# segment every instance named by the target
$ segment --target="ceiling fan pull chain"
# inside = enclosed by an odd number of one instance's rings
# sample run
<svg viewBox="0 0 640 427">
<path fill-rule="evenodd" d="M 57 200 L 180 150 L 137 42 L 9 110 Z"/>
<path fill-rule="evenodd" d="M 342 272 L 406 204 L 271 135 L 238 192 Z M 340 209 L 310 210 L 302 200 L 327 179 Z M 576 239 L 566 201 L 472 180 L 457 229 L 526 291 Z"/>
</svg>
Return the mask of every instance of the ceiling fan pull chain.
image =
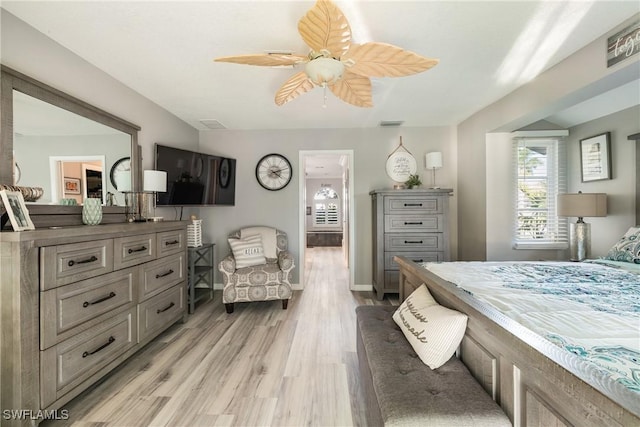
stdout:
<svg viewBox="0 0 640 427">
<path fill-rule="evenodd" d="M 323 96 L 324 100 L 323 104 L 323 108 L 327 108 L 327 86 L 325 83 L 323 86 Z"/>
</svg>

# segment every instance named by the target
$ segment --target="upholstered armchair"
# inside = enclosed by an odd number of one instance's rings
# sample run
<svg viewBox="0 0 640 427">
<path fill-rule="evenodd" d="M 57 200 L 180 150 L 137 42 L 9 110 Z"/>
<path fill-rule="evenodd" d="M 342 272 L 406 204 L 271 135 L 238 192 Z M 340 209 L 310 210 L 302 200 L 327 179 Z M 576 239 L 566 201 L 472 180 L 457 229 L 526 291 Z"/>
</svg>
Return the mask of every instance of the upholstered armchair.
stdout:
<svg viewBox="0 0 640 427">
<path fill-rule="evenodd" d="M 292 294 L 290 279 L 291 272 L 294 267 L 293 257 L 288 251 L 288 242 L 286 233 L 271 227 L 261 226 L 242 228 L 230 234 L 228 239 L 231 251 L 219 264 L 219 270 L 223 275 L 224 288 L 223 293 L 223 300 L 228 314 L 233 312 L 235 302 L 243 302 L 277 300 L 282 300 L 282 308 L 286 309 Z"/>
</svg>

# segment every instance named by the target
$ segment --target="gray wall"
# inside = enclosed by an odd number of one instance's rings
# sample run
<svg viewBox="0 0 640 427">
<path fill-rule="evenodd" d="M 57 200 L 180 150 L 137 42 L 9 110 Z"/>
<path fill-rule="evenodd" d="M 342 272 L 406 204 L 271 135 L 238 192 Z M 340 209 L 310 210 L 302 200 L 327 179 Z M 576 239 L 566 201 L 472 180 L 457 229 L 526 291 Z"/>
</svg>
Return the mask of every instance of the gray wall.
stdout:
<svg viewBox="0 0 640 427">
<path fill-rule="evenodd" d="M 278 227 L 288 233 L 290 248 L 296 259 L 296 265 L 300 266 L 299 251 L 299 211 L 304 208 L 298 189 L 300 176 L 299 150 L 354 150 L 354 175 L 355 253 L 355 285 L 371 285 L 371 204 L 369 191 L 381 188 L 391 188 L 393 183 L 385 172 L 385 163 L 388 156 L 398 145 L 400 134 L 403 138 L 403 144 L 416 158 L 419 172 L 426 184 L 430 183 L 430 176 L 424 168 L 424 155 L 430 151 L 442 151 L 444 167 L 437 172 L 437 180 L 441 187 L 453 187 L 455 192 L 456 161 L 454 128 L 449 127 L 402 128 L 282 130 L 250 131 L 216 130 L 201 132 L 200 149 L 208 153 L 237 158 L 236 187 L 236 205 L 232 207 L 215 207 L 201 208 L 200 212 L 203 219 L 203 237 L 217 244 L 217 257 L 224 256 L 228 251 L 227 236 L 229 232 L 247 225 L 262 224 Z M 259 186 L 255 178 L 255 166 L 262 156 L 272 152 L 277 152 L 287 157 L 293 168 L 293 178 L 287 187 L 279 191 L 268 191 Z M 452 257 L 456 260 L 457 254 L 455 220 L 457 213 L 456 202 L 457 198 L 454 194 L 451 201 L 452 235 Z M 300 283 L 297 268 L 294 272 L 293 283 Z"/>
<path fill-rule="evenodd" d="M 486 142 L 488 132 L 510 132 L 546 118 L 552 114 L 634 80 L 640 75 L 640 54 L 610 68 L 606 68 L 606 37 L 601 37 L 560 63 L 541 74 L 537 78 L 463 121 L 458 127 L 458 207 L 459 259 L 464 260 L 484 260 L 487 256 L 487 175 Z M 629 20 L 616 28 L 622 28 L 633 20 Z"/>
</svg>

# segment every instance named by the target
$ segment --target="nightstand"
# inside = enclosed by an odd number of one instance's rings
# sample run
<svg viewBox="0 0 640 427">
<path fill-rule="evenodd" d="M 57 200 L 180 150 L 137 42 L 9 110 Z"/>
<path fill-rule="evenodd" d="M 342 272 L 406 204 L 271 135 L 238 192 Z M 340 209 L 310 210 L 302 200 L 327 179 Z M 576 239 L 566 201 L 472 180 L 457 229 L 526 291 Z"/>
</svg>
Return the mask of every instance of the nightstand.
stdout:
<svg viewBox="0 0 640 427">
<path fill-rule="evenodd" d="M 211 243 L 205 243 L 201 246 L 197 247 L 188 247 L 188 310 L 189 314 L 193 314 L 195 307 L 195 303 L 205 298 L 213 299 L 214 275 L 214 250 L 215 244 Z"/>
</svg>

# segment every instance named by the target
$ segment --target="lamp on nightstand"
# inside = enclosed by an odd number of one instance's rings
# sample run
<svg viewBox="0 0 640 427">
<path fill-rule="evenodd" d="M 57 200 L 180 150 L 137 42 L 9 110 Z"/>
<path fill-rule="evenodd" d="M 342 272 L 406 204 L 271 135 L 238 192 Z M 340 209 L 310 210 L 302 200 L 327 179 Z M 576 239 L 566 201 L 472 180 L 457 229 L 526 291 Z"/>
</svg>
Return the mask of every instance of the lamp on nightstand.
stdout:
<svg viewBox="0 0 640 427">
<path fill-rule="evenodd" d="M 144 215 L 148 221 L 160 221 L 164 218 L 155 216 L 156 200 L 158 192 L 166 192 L 167 188 L 167 171 L 148 170 L 144 170 L 143 177 L 143 188 L 145 195 L 145 201 L 149 207 L 153 207 L 153 216 Z M 149 204 L 149 196 L 153 196 L 153 201 Z M 147 208 L 144 212 L 148 212 Z"/>
<path fill-rule="evenodd" d="M 435 171 L 443 166 L 442 156 L 442 152 L 430 152 L 426 154 L 425 159 L 426 169 L 432 169 L 432 187 L 430 188 L 436 189 L 440 188 L 436 184 L 435 175 L 436 177 Z"/>
<path fill-rule="evenodd" d="M 558 207 L 558 216 L 567 217 L 578 217 L 577 223 L 570 223 L 569 236 L 570 261 L 582 261 L 589 256 L 591 241 L 590 224 L 583 221 L 583 217 L 605 217 L 607 213 L 607 195 L 604 193 L 585 193 L 580 192 L 576 193 L 559 194 L 557 199 Z"/>
</svg>

